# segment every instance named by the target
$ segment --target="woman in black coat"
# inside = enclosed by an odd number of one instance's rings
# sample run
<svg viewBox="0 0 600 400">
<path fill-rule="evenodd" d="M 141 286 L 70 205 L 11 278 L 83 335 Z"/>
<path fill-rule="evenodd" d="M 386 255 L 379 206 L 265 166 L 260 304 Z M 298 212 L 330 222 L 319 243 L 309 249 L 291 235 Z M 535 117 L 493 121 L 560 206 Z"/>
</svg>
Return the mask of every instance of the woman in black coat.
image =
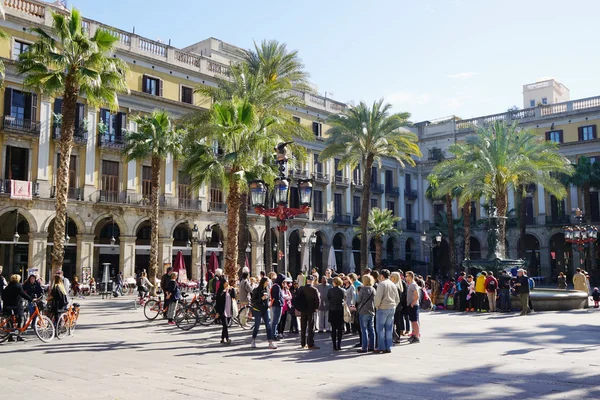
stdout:
<svg viewBox="0 0 600 400">
<path fill-rule="evenodd" d="M 225 279 L 222 279 L 221 283 L 215 299 L 215 306 L 216 316 L 220 321 L 222 325 L 221 343 L 231 344 L 228 333 L 228 325 L 229 321 L 232 316 L 233 304 L 236 300 L 236 295 L 234 286 L 235 282 L 229 282 Z"/>
<path fill-rule="evenodd" d="M 345 290 L 341 288 L 342 284 L 342 280 L 338 277 L 333 279 L 333 288 L 328 291 L 327 295 L 329 315 L 329 322 L 331 325 L 331 336 L 333 344 L 333 349 L 337 351 L 341 350 L 341 342 L 344 329 L 344 309 L 343 305 L 345 300 Z"/>
</svg>

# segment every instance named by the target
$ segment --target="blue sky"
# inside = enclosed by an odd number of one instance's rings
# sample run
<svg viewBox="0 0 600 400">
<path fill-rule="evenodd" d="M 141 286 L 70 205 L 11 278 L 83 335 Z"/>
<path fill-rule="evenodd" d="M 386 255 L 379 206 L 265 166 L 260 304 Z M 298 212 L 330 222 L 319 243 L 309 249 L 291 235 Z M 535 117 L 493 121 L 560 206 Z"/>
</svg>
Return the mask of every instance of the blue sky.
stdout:
<svg viewBox="0 0 600 400">
<path fill-rule="evenodd" d="M 153 39 L 170 40 L 175 47 L 183 47 L 212 36 L 243 48 L 252 47 L 253 40 L 276 39 L 298 51 L 320 93 L 333 93 L 333 98 L 342 101 L 371 101 L 383 97 L 394 106 L 394 110 L 412 112 L 412 121 L 431 120 L 450 115 L 466 118 L 501 112 L 515 105 L 522 108 L 522 85 L 547 77 L 554 77 L 570 89 L 572 99 L 599 95 L 600 41 L 597 31 L 600 2 L 593 0 L 418 0 L 381 0 L 374 2 L 359 0 L 254 1 L 144 0 L 74 0 L 69 3 L 80 9 L 86 17 L 129 31 L 135 26 L 136 33 Z"/>
</svg>

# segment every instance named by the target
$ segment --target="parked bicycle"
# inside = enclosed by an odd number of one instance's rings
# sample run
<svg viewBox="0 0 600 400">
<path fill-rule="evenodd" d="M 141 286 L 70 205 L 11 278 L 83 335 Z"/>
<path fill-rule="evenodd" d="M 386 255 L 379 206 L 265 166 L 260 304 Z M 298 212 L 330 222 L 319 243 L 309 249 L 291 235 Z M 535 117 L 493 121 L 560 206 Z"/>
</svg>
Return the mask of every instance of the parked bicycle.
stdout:
<svg viewBox="0 0 600 400">
<path fill-rule="evenodd" d="M 155 299 L 151 299 L 146 302 L 144 306 L 144 315 L 147 319 L 151 321 L 156 319 L 160 314 L 163 318 L 167 318 L 167 312 L 169 307 L 165 308 L 161 296 Z M 186 298 L 188 294 L 182 294 L 182 298 L 177 305 L 176 312 L 180 309 L 188 305 Z"/>
<path fill-rule="evenodd" d="M 15 310 L 5 309 L 4 312 L 10 311 L 11 315 L 0 315 L 0 343 L 1 343 L 7 340 L 13 335 L 19 336 L 27 330 L 32 323 L 36 336 L 43 342 L 48 343 L 55 337 L 55 328 L 51 319 L 45 315 L 41 314 L 40 309 L 44 310 L 44 304 L 41 298 L 37 298 L 32 301 L 33 306 L 33 311 L 21 328 L 19 326 Z"/>
<path fill-rule="evenodd" d="M 61 313 L 57 319 L 56 330 L 56 337 L 59 339 L 72 335 L 75 329 L 76 325 L 79 315 L 80 309 L 80 305 L 77 303 L 73 303 L 66 311 Z"/>
</svg>

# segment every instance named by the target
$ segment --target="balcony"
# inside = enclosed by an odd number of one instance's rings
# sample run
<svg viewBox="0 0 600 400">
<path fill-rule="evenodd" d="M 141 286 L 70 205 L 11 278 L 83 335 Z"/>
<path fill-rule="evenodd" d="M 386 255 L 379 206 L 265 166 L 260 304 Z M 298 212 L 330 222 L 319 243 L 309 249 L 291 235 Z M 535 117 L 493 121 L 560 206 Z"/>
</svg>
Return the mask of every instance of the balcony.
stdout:
<svg viewBox="0 0 600 400">
<path fill-rule="evenodd" d="M 304 170 L 296 169 L 291 172 L 291 176 L 295 178 L 302 179 L 308 179 L 309 175 L 308 171 Z"/>
<path fill-rule="evenodd" d="M 319 212 L 314 212 L 313 215 L 313 221 L 321 221 L 326 222 L 327 220 L 327 213 Z"/>
<path fill-rule="evenodd" d="M 349 183 L 350 185 L 349 179 L 342 176 L 340 176 L 336 175 L 334 181 L 336 186 L 338 187 L 345 188 L 349 187 Z"/>
<path fill-rule="evenodd" d="M 365 187 L 364 186 L 362 182 L 363 181 L 357 180 L 353 180 L 352 182 L 352 186 L 353 186 L 355 190 L 361 190 Z"/>
<path fill-rule="evenodd" d="M 70 200 L 82 200 L 84 197 L 84 193 L 82 188 L 69 187 L 68 189 L 67 198 Z M 56 186 L 52 186 L 50 192 L 50 198 L 55 198 L 56 196 Z"/>
<path fill-rule="evenodd" d="M 550 216 L 546 216 L 546 225 L 549 226 L 560 226 L 569 225 L 571 224 L 569 215 L 548 215 Z"/>
<path fill-rule="evenodd" d="M 73 139 L 75 143 L 86 144 L 88 139 L 88 135 L 87 128 L 82 126 L 77 128 L 76 128 L 74 132 Z M 59 140 L 61 136 L 61 125 L 54 125 L 52 135 L 53 139 Z"/>
<path fill-rule="evenodd" d="M 137 193 L 127 194 L 127 204 L 141 206 L 150 206 L 150 195 L 148 195 Z"/>
<path fill-rule="evenodd" d="M 122 149 L 125 145 L 124 136 L 104 135 L 98 135 L 98 146 L 104 148 Z"/>
<path fill-rule="evenodd" d="M 127 192 L 100 190 L 95 193 L 97 193 L 97 202 L 103 203 L 126 204 L 128 199 Z"/>
<path fill-rule="evenodd" d="M 383 184 L 375 183 L 371 183 L 371 193 L 378 194 L 383 194 L 384 192 L 384 186 Z"/>
<path fill-rule="evenodd" d="M 418 197 L 418 192 L 415 188 L 414 190 L 409 189 L 405 189 L 404 194 L 406 199 L 411 200 L 416 200 Z"/>
<path fill-rule="evenodd" d="M 40 122 L 33 121 L 28 119 L 16 118 L 9 115 L 4 115 L 2 121 L 2 128 L 4 131 L 11 132 L 32 136 L 40 136 Z"/>
<path fill-rule="evenodd" d="M 433 149 L 429 149 L 428 154 L 429 152 L 428 159 L 430 161 L 441 161 L 445 159 L 446 157 L 445 153 L 442 149 L 435 147 L 431 148 Z"/>
<path fill-rule="evenodd" d="M 398 197 L 400 193 L 400 189 L 397 187 L 390 185 L 386 185 L 385 190 L 386 194 L 390 196 L 393 196 Z"/>
<path fill-rule="evenodd" d="M 314 174 L 314 178 L 315 182 L 325 184 L 329 184 L 329 179 L 328 175 L 321 172 L 317 172 L 315 173 Z"/>
<path fill-rule="evenodd" d="M 416 222 L 407 222 L 406 225 L 406 230 L 409 231 L 417 231 L 417 226 Z"/>
<path fill-rule="evenodd" d="M 335 216 L 334 214 L 334 223 L 342 225 L 351 225 L 352 223 L 352 219 L 351 215 L 340 214 L 336 214 Z"/>
<path fill-rule="evenodd" d="M 208 211 L 221 212 L 226 212 L 226 210 L 227 208 L 225 203 L 217 202 L 209 202 L 209 206 Z"/>
<path fill-rule="evenodd" d="M 170 197 L 160 196 L 159 203 L 160 207 L 171 209 L 175 209 L 193 211 L 201 211 L 201 200 L 198 199 L 186 198 Z"/>
<path fill-rule="evenodd" d="M 8 195 L 12 198 L 13 197 L 12 188 L 12 180 L 8 179 L 0 179 L 0 195 Z M 35 182 L 23 181 L 26 182 L 31 183 L 31 197 L 39 197 L 39 183 Z M 16 195 L 15 198 L 20 199 Z"/>
</svg>

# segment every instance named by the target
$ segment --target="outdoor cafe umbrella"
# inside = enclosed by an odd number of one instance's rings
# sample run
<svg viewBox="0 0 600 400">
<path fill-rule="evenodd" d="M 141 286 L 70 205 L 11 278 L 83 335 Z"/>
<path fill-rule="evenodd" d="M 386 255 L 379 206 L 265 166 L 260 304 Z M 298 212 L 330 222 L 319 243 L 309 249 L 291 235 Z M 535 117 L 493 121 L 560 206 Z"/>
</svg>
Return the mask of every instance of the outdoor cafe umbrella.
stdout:
<svg viewBox="0 0 600 400">
<path fill-rule="evenodd" d="M 178 273 L 178 282 L 181 282 L 186 283 L 188 279 L 187 278 L 187 272 L 183 255 L 182 251 L 178 251 L 178 252 L 175 259 L 174 267 L 173 271 Z"/>
<path fill-rule="evenodd" d="M 213 275 L 218 268 L 219 268 L 219 264 L 216 252 L 212 252 L 209 262 L 208 267 L 208 272 L 211 272 Z"/>
<path fill-rule="evenodd" d="M 332 270 L 333 271 L 337 271 L 337 266 L 336 262 L 335 251 L 333 246 L 331 246 L 329 251 L 328 262 L 328 268 Z"/>
</svg>

